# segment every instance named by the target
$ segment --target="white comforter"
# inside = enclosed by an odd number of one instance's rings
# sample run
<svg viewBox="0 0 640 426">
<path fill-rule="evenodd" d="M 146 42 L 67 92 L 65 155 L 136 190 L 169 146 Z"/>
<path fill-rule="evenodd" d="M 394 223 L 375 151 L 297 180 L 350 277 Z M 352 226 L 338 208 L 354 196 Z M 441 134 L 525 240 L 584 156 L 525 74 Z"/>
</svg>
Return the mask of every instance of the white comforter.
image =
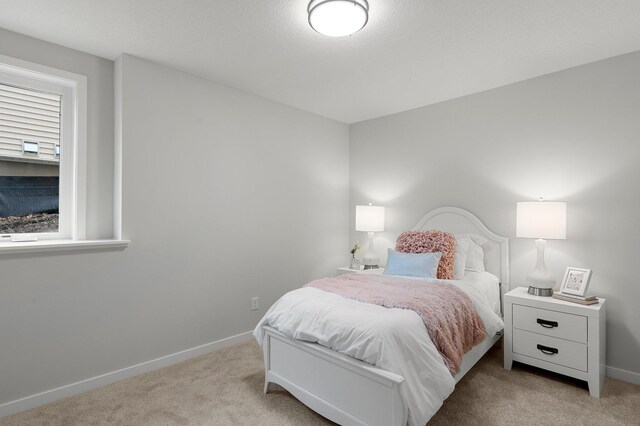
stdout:
<svg viewBox="0 0 640 426">
<path fill-rule="evenodd" d="M 400 309 L 390 309 L 345 298 L 336 294 L 309 287 L 288 292 L 272 306 L 255 328 L 254 336 L 261 345 L 264 337 L 263 325 L 269 325 L 291 338 L 314 342 L 402 376 L 406 379 L 400 389 L 403 398 L 408 407 L 408 424 L 423 426 L 436 412 L 454 389 L 455 381 L 430 338 L 422 321 L 416 312 Z M 503 328 L 503 322 L 493 310 L 486 296 L 472 283 L 464 281 L 446 281 L 464 291 L 471 299 L 475 308 L 483 322 L 488 336 L 492 336 Z"/>
</svg>

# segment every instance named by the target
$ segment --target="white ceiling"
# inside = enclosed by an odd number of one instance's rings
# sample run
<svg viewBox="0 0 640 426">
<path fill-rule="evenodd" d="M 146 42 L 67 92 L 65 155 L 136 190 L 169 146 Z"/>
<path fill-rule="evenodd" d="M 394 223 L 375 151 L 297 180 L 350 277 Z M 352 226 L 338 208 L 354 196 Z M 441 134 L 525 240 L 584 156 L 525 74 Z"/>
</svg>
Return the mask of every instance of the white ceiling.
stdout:
<svg viewBox="0 0 640 426">
<path fill-rule="evenodd" d="M 370 20 L 364 29 L 350 37 L 334 39 L 317 34 L 308 26 L 306 12 L 307 0 L 0 0 L 0 27 L 111 59 L 124 52 L 151 60 L 321 115 L 350 123 L 390 114 L 481 91 L 640 49 L 640 0 L 370 0 Z"/>
</svg>

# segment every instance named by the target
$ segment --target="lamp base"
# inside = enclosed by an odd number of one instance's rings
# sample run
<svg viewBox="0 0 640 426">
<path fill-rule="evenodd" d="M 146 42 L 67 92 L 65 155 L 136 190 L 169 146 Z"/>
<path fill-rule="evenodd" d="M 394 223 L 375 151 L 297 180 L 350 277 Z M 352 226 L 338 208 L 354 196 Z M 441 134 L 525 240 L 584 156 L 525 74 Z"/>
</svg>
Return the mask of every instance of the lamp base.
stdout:
<svg viewBox="0 0 640 426">
<path fill-rule="evenodd" d="M 364 270 L 373 269 L 378 269 L 379 259 L 375 252 L 373 245 L 374 232 L 368 232 L 369 241 L 367 253 L 364 255 L 363 260 Z"/>
<path fill-rule="evenodd" d="M 556 279 L 546 268 L 544 260 L 544 252 L 546 244 L 546 241 L 542 239 L 537 239 L 536 241 L 537 257 L 537 261 L 536 265 L 532 271 L 526 275 L 526 282 L 529 286 L 527 293 L 538 296 L 549 297 L 553 295 L 553 288 L 556 284 Z"/>
<path fill-rule="evenodd" d="M 528 293 L 537 296 L 547 297 L 551 297 L 554 293 L 553 288 L 541 288 L 530 286 L 528 288 Z"/>
</svg>

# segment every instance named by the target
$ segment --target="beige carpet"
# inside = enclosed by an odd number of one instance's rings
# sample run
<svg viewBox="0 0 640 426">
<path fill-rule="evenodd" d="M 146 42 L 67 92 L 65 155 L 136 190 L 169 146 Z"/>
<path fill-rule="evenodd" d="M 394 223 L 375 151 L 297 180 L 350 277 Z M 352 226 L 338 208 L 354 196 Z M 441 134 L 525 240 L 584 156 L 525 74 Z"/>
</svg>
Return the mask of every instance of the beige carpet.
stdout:
<svg viewBox="0 0 640 426">
<path fill-rule="evenodd" d="M 252 342 L 234 346 L 175 365 L 123 381 L 1 420 L 0 426 L 53 425 L 326 425 L 332 424 L 304 406 L 280 388 L 267 395 L 263 395 L 263 371 L 262 354 L 257 344 Z M 640 386 L 610 379 L 606 380 L 601 399 L 590 398 L 585 383 L 519 364 L 510 372 L 502 369 L 502 350 L 497 347 L 492 350 L 468 373 L 428 425 L 640 425 Z"/>
</svg>

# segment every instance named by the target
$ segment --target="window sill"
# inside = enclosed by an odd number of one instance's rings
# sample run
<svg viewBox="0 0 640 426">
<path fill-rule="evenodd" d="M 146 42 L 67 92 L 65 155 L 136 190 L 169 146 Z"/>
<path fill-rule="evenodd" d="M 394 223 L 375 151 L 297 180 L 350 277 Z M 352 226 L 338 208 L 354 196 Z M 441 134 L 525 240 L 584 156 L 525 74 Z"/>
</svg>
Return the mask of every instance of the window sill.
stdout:
<svg viewBox="0 0 640 426">
<path fill-rule="evenodd" d="M 123 249 L 129 246 L 130 240 L 41 240 L 33 242 L 8 242 L 0 243 L 0 254 L 27 253 L 61 251 L 68 251 L 72 250 L 77 251 L 103 249 Z"/>
</svg>

